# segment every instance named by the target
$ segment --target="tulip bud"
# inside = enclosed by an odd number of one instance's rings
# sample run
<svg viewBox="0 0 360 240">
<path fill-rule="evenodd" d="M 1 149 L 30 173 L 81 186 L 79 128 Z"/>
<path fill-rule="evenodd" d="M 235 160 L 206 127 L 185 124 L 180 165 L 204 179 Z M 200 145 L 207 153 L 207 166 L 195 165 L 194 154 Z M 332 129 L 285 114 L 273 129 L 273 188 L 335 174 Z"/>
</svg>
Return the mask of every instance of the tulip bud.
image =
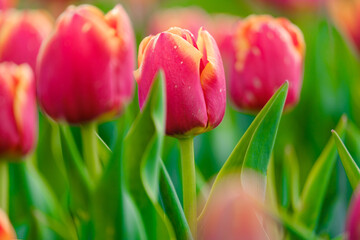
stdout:
<svg viewBox="0 0 360 240">
<path fill-rule="evenodd" d="M 13 63 L 4 62 L 0 64 L 0 117 L 1 121 L 0 126 L 0 155 L 14 157 L 25 155 L 32 150 L 35 144 L 37 129 L 37 115 L 35 93 L 35 86 L 32 69 L 26 64 L 18 66 Z"/>
<path fill-rule="evenodd" d="M 132 72 L 134 60 L 134 37 L 130 21 L 124 9 L 119 5 L 105 15 L 98 9 L 89 5 L 83 5 L 78 7 L 70 6 L 57 20 L 56 29 L 47 41 L 43 44 L 38 57 L 38 81 L 37 88 L 39 101 L 42 108 L 50 117 L 58 121 L 63 120 L 75 124 L 104 119 L 116 116 L 132 98 L 134 85 Z"/>
<path fill-rule="evenodd" d="M 17 2 L 16 0 L 0 0 L 0 10 L 7 10 L 7 9 L 15 7 L 15 6 Z"/>
<path fill-rule="evenodd" d="M 190 136 L 202 133 L 214 128 L 221 122 L 224 115 L 226 102 L 226 91 L 223 65 L 219 51 L 215 41 L 207 31 L 200 29 L 198 35 L 197 42 L 189 31 L 179 28 L 170 28 L 170 29 L 155 36 L 150 36 L 144 39 L 140 45 L 138 60 L 139 68 L 135 73 L 135 77 L 139 86 L 139 100 L 140 108 L 143 108 L 145 102 L 156 73 L 161 69 L 164 71 L 166 80 L 167 110 L 166 123 L 166 132 L 168 135 L 181 136 Z"/>
<path fill-rule="evenodd" d="M 262 108 L 275 92 L 286 80 L 289 82 L 289 90 L 285 105 L 286 110 L 293 107 L 299 100 L 302 83 L 305 44 L 301 31 L 287 20 L 283 18 L 274 18 L 266 16 L 251 16 L 238 24 L 233 40 L 234 47 L 232 68 L 230 82 L 230 93 L 233 103 L 241 110 L 249 112 L 257 112 Z"/>
<path fill-rule="evenodd" d="M 28 63 L 32 68 L 35 71 L 36 60 L 40 46 L 44 39 L 44 38 L 48 36 L 52 28 L 52 21 L 50 16 L 46 12 L 38 10 L 24 11 L 11 10 L 4 12 L 0 12 L 0 61 L 7 61 L 19 64 Z"/>
<path fill-rule="evenodd" d="M 360 20 L 360 0 L 329 0 L 328 8 L 331 16 L 333 20 L 342 32 L 350 41 L 353 45 L 360 55 L 360 30 L 359 26 Z"/>
<path fill-rule="evenodd" d="M 241 187 L 241 182 L 236 178 L 227 178 L 220 183 L 214 190 L 206 206 L 204 213 L 201 215 L 199 223 L 199 234 L 198 238 L 201 240 L 219 240 L 223 239 L 232 240 L 262 240 L 269 239 L 264 228 L 264 222 L 270 221 L 270 219 L 266 219 L 261 201 L 253 197 L 256 195 L 250 194 Z"/>
<path fill-rule="evenodd" d="M 353 195 L 350 207 L 348 213 L 346 225 L 346 230 L 347 238 L 345 239 L 352 240 L 356 240 L 360 239 L 360 193 L 359 188 Z"/>
<path fill-rule="evenodd" d="M 0 239 L 3 240 L 13 240 L 17 239 L 16 234 L 6 214 L 0 208 Z"/>
</svg>

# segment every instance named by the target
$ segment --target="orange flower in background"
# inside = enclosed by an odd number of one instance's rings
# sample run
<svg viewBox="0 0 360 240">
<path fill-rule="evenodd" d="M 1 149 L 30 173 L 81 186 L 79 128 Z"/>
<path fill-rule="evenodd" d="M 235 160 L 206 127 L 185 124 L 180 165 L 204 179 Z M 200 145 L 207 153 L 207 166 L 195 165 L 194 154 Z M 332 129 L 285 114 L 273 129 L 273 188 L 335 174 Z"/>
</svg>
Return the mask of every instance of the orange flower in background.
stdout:
<svg viewBox="0 0 360 240">
<path fill-rule="evenodd" d="M 16 157 L 25 155 L 31 151 L 35 145 L 35 141 L 37 136 L 37 114 L 35 92 L 35 84 L 32 69 L 26 64 L 24 64 L 19 66 L 13 63 L 4 62 L 6 63 L 0 63 L 0 94 L 1 98 L 0 105 L 0 117 L 1 121 L 0 128 L 0 155 L 5 156 Z"/>
<path fill-rule="evenodd" d="M 206 206 L 204 213 L 201 215 L 199 223 L 199 232 L 198 236 L 200 240 L 220 240 L 224 239 L 229 240 L 264 240 L 269 238 L 264 228 L 264 223 L 271 220 L 266 218 L 261 198 L 258 198 L 256 193 L 252 192 L 251 193 L 244 189 L 239 178 L 232 177 L 228 177 L 219 184 L 214 190 L 209 201 Z"/>
<path fill-rule="evenodd" d="M 267 102 L 279 87 L 287 80 L 289 83 L 289 89 L 287 99 L 284 108 L 288 109 L 296 105 L 299 100 L 302 85 L 305 48 L 304 38 L 300 29 L 284 18 L 276 18 L 266 15 L 253 15 L 238 23 L 233 39 L 234 48 L 231 67 L 230 88 L 230 96 L 235 106 L 242 111 L 255 113 L 259 111 Z"/>
<path fill-rule="evenodd" d="M 0 239 L 3 240 L 13 240 L 17 239 L 16 234 L 12 226 L 8 217 L 2 209 L 0 209 Z"/>
<path fill-rule="evenodd" d="M 40 46 L 45 38 L 50 34 L 53 26 L 53 22 L 50 16 L 47 12 L 39 10 L 27 10 L 23 11 L 15 10 L 11 10 L 0 13 L 0 61 L 7 61 L 18 64 L 28 63 L 35 72 L 36 61 Z"/>
<path fill-rule="evenodd" d="M 328 9 L 330 13 L 331 18 L 341 31 L 360 55 L 360 0 L 328 0 Z"/>
</svg>

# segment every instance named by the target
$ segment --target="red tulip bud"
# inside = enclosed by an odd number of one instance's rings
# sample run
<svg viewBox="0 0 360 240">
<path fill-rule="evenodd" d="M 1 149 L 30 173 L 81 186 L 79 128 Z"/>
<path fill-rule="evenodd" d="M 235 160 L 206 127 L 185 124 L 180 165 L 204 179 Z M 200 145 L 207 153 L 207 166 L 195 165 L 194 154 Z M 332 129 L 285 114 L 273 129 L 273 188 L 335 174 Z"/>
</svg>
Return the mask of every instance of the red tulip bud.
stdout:
<svg viewBox="0 0 360 240">
<path fill-rule="evenodd" d="M 16 234 L 6 214 L 0 209 L 0 239 L 3 240 L 13 240 L 17 239 Z"/>
<path fill-rule="evenodd" d="M 19 64 L 28 63 L 32 68 L 35 71 L 36 60 L 39 50 L 41 44 L 51 31 L 52 27 L 52 19 L 46 12 L 38 10 L 24 11 L 11 10 L 0 13 L 0 61 L 7 61 Z"/>
<path fill-rule="evenodd" d="M 348 238 L 346 239 L 351 240 L 356 240 L 360 239 L 360 195 L 359 188 L 354 194 L 352 198 L 351 204 L 349 209 L 348 214 L 346 225 L 346 233 Z"/>
<path fill-rule="evenodd" d="M 360 55 L 360 30 L 359 26 L 360 20 L 360 0 L 329 0 L 328 3 L 330 14 L 332 18 L 335 23 L 343 33 L 350 41 Z"/>
<path fill-rule="evenodd" d="M 286 80 L 289 82 L 289 90 L 285 106 L 285 108 L 289 108 L 295 105 L 299 100 L 302 83 L 304 55 L 305 46 L 303 36 L 299 29 L 284 18 L 279 18 L 275 19 L 270 16 L 251 16 L 239 23 L 235 34 L 233 40 L 234 47 L 232 68 L 230 82 L 230 91 L 231 97 L 235 105 L 241 110 L 249 112 L 257 112 L 262 108 L 275 92 Z"/>
<path fill-rule="evenodd" d="M 13 156 L 21 156 L 26 154 L 32 150 L 35 144 L 37 129 L 37 115 L 35 93 L 35 86 L 32 69 L 27 65 L 22 65 L 18 66 L 12 63 L 5 63 L 0 63 L 0 117 L 1 121 L 0 126 L 0 155 Z"/>
<path fill-rule="evenodd" d="M 226 91 L 223 65 L 219 51 L 214 39 L 207 31 L 200 29 L 198 35 L 197 42 L 189 31 L 179 28 L 170 28 L 170 29 L 155 36 L 150 36 L 144 39 L 140 45 L 138 60 L 139 68 L 134 74 L 139 86 L 139 98 L 140 108 L 143 108 L 145 102 L 156 73 L 162 68 L 165 74 L 166 82 L 167 105 L 166 134 L 171 135 L 180 136 L 200 134 L 214 128 L 221 122 L 224 115 L 226 102 Z"/>
<path fill-rule="evenodd" d="M 39 102 L 45 112 L 52 118 L 56 120 L 64 120 L 70 123 L 82 123 L 101 118 L 108 118 L 117 115 L 132 98 L 134 85 L 133 76 L 134 50 L 134 37 L 130 21 L 123 8 L 119 5 L 105 15 L 98 9 L 89 5 L 83 5 L 78 7 L 71 6 L 58 18 L 55 31 L 42 46 L 38 59 L 38 82 L 37 87 Z"/>
</svg>

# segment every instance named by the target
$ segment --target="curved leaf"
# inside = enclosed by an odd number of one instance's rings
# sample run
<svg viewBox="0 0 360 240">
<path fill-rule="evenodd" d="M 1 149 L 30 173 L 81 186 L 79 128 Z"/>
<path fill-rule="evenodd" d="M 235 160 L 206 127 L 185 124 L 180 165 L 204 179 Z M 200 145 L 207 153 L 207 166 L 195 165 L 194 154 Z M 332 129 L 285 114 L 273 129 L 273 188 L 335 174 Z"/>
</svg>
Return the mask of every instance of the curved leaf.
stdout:
<svg viewBox="0 0 360 240">
<path fill-rule="evenodd" d="M 326 192 L 330 180 L 331 174 L 334 168 L 336 161 L 336 148 L 334 138 L 332 136 L 321 154 L 315 163 L 309 174 L 304 186 L 299 203 L 297 210 L 295 213 L 296 219 L 303 223 L 306 226 L 312 229 L 316 228 L 320 215 Z M 347 118 L 344 114 L 341 118 L 335 130 L 341 135 L 339 136 L 344 136 L 347 122 Z"/>
<path fill-rule="evenodd" d="M 271 154 L 274 144 L 278 127 L 283 109 L 287 94 L 288 86 L 288 82 L 285 82 L 272 97 L 258 114 L 250 126 L 240 140 L 220 171 L 215 180 L 209 197 L 219 182 L 226 176 L 230 174 L 239 174 L 245 170 L 251 170 L 259 174 L 259 189 L 260 187 L 262 192 L 265 188 L 265 183 L 266 173 Z M 206 204 L 205 206 L 199 218 L 201 217 L 206 208 Z M 242 176 L 243 183 L 247 180 Z"/>
<path fill-rule="evenodd" d="M 183 240 L 192 239 L 192 235 L 183 210 L 169 175 L 163 163 L 161 161 L 160 176 L 160 190 L 161 198 L 165 211 L 169 218 L 173 226 L 176 235 L 176 239 Z"/>
<path fill-rule="evenodd" d="M 347 176 L 354 191 L 356 189 L 360 181 L 360 170 L 359 168 L 352 157 L 343 143 L 341 139 L 335 130 L 332 130 L 332 132 L 339 154 Z"/>
<path fill-rule="evenodd" d="M 131 196 L 136 204 L 141 210 L 142 221 L 146 223 L 145 228 L 148 239 L 175 239 L 175 235 L 170 222 L 161 207 L 158 201 L 159 187 L 159 178 L 160 158 L 164 135 L 165 117 L 165 96 L 164 75 L 160 71 L 154 82 L 145 107 L 142 112 L 136 119 L 124 141 L 124 179 L 125 185 Z"/>
</svg>

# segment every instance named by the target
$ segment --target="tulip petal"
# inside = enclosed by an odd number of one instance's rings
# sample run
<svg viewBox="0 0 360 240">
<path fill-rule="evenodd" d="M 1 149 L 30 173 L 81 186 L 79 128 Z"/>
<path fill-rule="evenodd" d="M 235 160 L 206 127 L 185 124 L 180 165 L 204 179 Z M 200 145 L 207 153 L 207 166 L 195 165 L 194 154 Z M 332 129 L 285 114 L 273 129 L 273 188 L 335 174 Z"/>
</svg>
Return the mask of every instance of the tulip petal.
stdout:
<svg viewBox="0 0 360 240">
<path fill-rule="evenodd" d="M 226 87 L 224 71 L 221 56 L 219 50 L 215 41 L 207 31 L 200 29 L 198 36 L 197 44 L 200 50 L 203 54 L 203 62 L 206 64 L 205 67 L 201 73 L 201 83 L 204 94 L 206 104 L 207 108 L 208 120 L 208 128 L 215 128 L 222 120 L 225 112 L 226 102 Z"/>
</svg>

